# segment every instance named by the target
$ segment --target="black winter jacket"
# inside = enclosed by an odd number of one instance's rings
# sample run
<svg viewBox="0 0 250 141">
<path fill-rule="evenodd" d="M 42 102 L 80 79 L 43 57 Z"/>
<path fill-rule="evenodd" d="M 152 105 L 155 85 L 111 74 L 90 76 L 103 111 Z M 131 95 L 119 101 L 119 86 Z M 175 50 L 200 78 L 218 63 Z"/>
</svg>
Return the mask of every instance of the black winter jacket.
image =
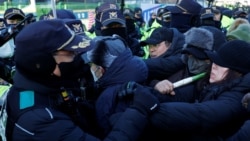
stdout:
<svg viewBox="0 0 250 141">
<path fill-rule="evenodd" d="M 226 84 L 221 86 L 215 85 L 208 87 L 210 89 L 206 89 L 206 95 L 201 94 L 199 101 L 195 103 L 177 102 L 170 102 L 162 103 L 158 112 L 154 114 L 151 118 L 152 125 L 163 132 L 168 138 L 172 137 L 176 140 L 214 140 L 212 141 L 218 140 L 225 139 L 231 136 L 240 129 L 240 128 L 248 117 L 246 109 L 242 106 L 241 101 L 242 97 L 248 92 L 250 91 L 250 74 L 247 74 L 242 78 Z"/>
<path fill-rule="evenodd" d="M 59 91 L 48 87 L 30 80 L 25 77 L 17 71 L 14 78 L 14 84 L 11 88 L 7 96 L 7 112 L 8 116 L 6 133 L 8 136 L 8 141 L 67 141 L 100 141 L 100 139 L 88 133 L 92 131 L 88 128 L 92 126 L 87 125 L 88 121 L 84 119 L 86 115 L 81 118 L 80 122 L 74 121 L 74 114 L 70 114 L 63 109 L 58 105 L 57 95 Z M 146 117 L 135 109 L 128 108 L 115 124 L 112 131 L 108 135 L 104 140 L 107 141 L 132 141 L 137 139 L 140 133 L 144 128 L 147 122 Z M 74 113 L 74 108 L 69 110 Z M 80 125 L 77 123 L 84 123 Z"/>
</svg>

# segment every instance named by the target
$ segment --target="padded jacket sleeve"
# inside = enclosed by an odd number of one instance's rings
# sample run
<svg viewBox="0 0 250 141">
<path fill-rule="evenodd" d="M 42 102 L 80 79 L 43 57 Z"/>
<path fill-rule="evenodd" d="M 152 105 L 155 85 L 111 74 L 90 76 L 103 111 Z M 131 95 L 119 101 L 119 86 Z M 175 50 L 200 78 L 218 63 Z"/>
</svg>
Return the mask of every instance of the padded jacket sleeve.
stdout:
<svg viewBox="0 0 250 141">
<path fill-rule="evenodd" d="M 59 140 L 64 141 L 101 141 L 100 139 L 83 131 L 76 125 L 72 122 L 70 118 L 60 112 L 51 110 L 47 108 L 42 108 L 40 109 L 35 109 L 27 112 L 21 116 L 15 126 L 13 133 L 13 140 L 18 141 L 24 141 L 28 140 L 39 141 L 43 140 L 50 141 L 55 141 Z M 148 120 L 145 116 L 136 110 L 128 108 L 121 116 L 115 124 L 109 135 L 103 141 L 136 141 L 146 125 Z"/>
</svg>

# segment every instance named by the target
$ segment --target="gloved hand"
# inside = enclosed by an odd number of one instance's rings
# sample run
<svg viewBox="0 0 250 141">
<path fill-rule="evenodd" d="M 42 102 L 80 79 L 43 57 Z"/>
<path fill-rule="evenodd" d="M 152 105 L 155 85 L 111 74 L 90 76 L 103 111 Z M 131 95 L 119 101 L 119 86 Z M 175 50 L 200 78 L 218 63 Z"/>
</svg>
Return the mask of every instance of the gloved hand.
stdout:
<svg viewBox="0 0 250 141">
<path fill-rule="evenodd" d="M 132 103 L 131 108 L 134 108 L 141 112 L 142 114 L 146 115 L 146 116 L 151 114 L 158 109 L 160 103 L 158 99 L 151 93 L 151 89 L 147 87 L 137 87 L 134 92 L 133 105 Z"/>
<path fill-rule="evenodd" d="M 246 94 L 245 95 L 242 99 L 242 101 L 241 101 L 243 106 L 250 112 L 250 92 Z"/>
<path fill-rule="evenodd" d="M 121 99 L 131 97 L 134 95 L 135 90 L 139 87 L 143 87 L 143 86 L 133 81 L 131 81 L 123 84 L 118 92 L 118 98 Z"/>
<path fill-rule="evenodd" d="M 0 30 L 0 46 L 1 46 L 11 39 L 11 38 L 15 36 L 18 31 L 15 27 L 16 26 L 11 25 L 11 26 L 4 28 Z"/>
</svg>

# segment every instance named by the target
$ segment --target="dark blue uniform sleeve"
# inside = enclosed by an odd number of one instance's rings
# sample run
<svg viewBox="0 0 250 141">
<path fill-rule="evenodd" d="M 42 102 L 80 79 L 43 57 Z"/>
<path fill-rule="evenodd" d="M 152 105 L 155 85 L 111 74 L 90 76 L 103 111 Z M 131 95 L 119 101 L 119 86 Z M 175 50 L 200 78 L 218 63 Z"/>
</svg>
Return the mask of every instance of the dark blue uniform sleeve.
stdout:
<svg viewBox="0 0 250 141">
<path fill-rule="evenodd" d="M 34 109 L 36 110 L 29 111 L 24 114 L 20 118 L 16 124 L 13 133 L 13 140 L 39 140 L 54 141 L 58 140 L 65 141 L 101 141 L 100 139 L 92 135 L 87 133 L 74 124 L 67 116 L 58 112 L 58 113 L 43 109 Z M 111 131 L 108 135 L 103 141 L 136 141 L 142 132 L 149 120 L 145 116 L 135 109 L 129 108 L 123 113 L 122 113 L 120 117 L 114 125 Z"/>
</svg>

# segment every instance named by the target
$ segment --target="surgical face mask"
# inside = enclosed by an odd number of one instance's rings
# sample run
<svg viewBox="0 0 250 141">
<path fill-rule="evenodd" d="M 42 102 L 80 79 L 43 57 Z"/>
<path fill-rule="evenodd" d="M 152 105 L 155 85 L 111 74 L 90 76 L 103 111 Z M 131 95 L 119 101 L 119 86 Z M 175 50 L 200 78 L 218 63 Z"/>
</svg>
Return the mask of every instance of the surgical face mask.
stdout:
<svg viewBox="0 0 250 141">
<path fill-rule="evenodd" d="M 205 60 L 200 60 L 196 58 L 192 57 L 188 57 L 187 63 L 189 72 L 192 74 L 198 74 L 204 72 L 208 71 L 206 70 L 209 69 L 211 63 Z"/>
</svg>

